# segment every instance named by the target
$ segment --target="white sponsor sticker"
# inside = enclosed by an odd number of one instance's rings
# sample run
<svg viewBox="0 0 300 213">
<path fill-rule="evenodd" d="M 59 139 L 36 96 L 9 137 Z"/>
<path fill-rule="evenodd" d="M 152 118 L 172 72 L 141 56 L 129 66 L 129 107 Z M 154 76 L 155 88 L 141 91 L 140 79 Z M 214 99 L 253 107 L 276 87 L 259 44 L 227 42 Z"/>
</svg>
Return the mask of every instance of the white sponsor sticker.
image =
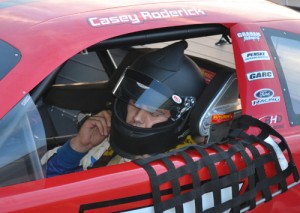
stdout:
<svg viewBox="0 0 300 213">
<path fill-rule="evenodd" d="M 256 80 L 265 79 L 274 78 L 274 75 L 272 71 L 270 70 L 261 70 L 263 71 L 259 71 L 247 73 L 247 77 L 248 81 L 252 81 Z"/>
<path fill-rule="evenodd" d="M 276 102 L 280 102 L 280 97 L 278 96 L 274 96 L 274 91 L 268 88 L 266 88 L 258 90 L 254 93 L 254 97 L 258 98 L 256 100 L 252 100 L 252 106 L 254 106 L 264 104 Z"/>
<path fill-rule="evenodd" d="M 175 103 L 180 104 L 182 103 L 182 99 L 177 95 L 172 95 L 172 99 Z"/>
<path fill-rule="evenodd" d="M 246 41 L 251 41 L 249 40 L 255 41 L 255 40 L 259 41 L 261 37 L 261 33 L 259 32 L 252 32 L 246 31 L 248 32 L 238 32 L 237 35 L 238 38 L 243 38 L 245 42 Z"/>
<path fill-rule="evenodd" d="M 252 51 L 248 52 L 242 53 L 242 56 L 245 63 L 251 62 L 252 61 L 269 60 L 270 60 L 270 59 L 269 55 L 267 51 Z"/>
</svg>

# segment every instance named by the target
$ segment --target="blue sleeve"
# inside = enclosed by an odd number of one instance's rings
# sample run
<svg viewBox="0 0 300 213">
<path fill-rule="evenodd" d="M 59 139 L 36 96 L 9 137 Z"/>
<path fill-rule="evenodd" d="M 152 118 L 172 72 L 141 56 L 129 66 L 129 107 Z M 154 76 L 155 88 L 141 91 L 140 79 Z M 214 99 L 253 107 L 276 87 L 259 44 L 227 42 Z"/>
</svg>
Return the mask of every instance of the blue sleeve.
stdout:
<svg viewBox="0 0 300 213">
<path fill-rule="evenodd" d="M 57 176 L 58 175 L 71 173 L 73 172 L 82 170 L 82 167 L 79 166 L 80 161 L 84 156 L 87 153 L 81 153 L 76 151 L 71 148 L 70 143 L 68 140 L 62 147 L 58 149 L 56 154 L 55 154 L 48 160 L 47 165 L 47 172 L 46 176 L 49 177 Z"/>
</svg>

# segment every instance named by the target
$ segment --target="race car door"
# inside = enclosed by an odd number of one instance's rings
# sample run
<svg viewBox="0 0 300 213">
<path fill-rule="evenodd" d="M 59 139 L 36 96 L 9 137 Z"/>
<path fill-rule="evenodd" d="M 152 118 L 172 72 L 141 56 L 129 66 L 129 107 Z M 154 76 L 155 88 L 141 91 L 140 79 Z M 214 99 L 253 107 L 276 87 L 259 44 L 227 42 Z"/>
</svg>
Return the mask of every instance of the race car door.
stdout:
<svg viewBox="0 0 300 213">
<path fill-rule="evenodd" d="M 231 28 L 231 35 L 235 60 L 243 114 L 248 114 L 253 116 L 270 125 L 285 137 L 289 145 L 298 168 L 300 168 L 300 156 L 296 154 L 299 153 L 300 119 L 300 95 L 299 91 L 300 73 L 300 61 L 298 57 L 300 54 L 300 21 L 291 20 L 282 22 L 264 22 L 253 24 L 237 24 Z M 259 210 L 268 212 L 276 209 L 279 212 L 283 211 L 283 206 L 285 211 L 295 211 L 299 205 L 295 199 L 290 199 L 289 196 L 284 196 L 276 202 L 268 202 L 263 205 L 259 205 Z M 289 203 L 289 205 L 277 205 L 279 200 Z M 294 187 L 297 183 L 291 183 L 289 187 L 295 189 L 300 187 Z M 294 190 L 288 190 L 287 193 L 292 193 Z"/>
</svg>

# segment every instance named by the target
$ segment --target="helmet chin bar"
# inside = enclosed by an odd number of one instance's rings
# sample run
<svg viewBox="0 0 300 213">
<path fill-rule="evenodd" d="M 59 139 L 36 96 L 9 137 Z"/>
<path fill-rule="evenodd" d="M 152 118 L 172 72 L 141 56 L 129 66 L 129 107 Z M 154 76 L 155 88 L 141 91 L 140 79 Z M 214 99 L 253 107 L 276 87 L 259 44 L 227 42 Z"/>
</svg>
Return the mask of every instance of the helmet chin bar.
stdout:
<svg viewBox="0 0 300 213">
<path fill-rule="evenodd" d="M 184 113 L 188 111 L 194 106 L 196 99 L 194 97 L 190 96 L 191 97 L 185 97 L 183 101 L 183 106 L 182 108 L 178 108 L 176 114 L 171 117 L 171 120 L 174 121 L 175 121 L 182 117 Z"/>
</svg>

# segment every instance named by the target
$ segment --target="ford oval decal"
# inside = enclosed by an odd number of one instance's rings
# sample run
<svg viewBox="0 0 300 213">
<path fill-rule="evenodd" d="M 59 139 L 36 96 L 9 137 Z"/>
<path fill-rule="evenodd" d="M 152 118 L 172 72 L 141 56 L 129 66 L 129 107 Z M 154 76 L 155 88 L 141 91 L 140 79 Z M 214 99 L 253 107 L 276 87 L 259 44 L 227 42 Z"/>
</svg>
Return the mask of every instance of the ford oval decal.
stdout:
<svg viewBox="0 0 300 213">
<path fill-rule="evenodd" d="M 273 97 L 274 95 L 274 91 L 270 89 L 266 88 L 258 90 L 254 93 L 254 95 L 257 99 L 258 98 L 266 98 Z"/>
</svg>

